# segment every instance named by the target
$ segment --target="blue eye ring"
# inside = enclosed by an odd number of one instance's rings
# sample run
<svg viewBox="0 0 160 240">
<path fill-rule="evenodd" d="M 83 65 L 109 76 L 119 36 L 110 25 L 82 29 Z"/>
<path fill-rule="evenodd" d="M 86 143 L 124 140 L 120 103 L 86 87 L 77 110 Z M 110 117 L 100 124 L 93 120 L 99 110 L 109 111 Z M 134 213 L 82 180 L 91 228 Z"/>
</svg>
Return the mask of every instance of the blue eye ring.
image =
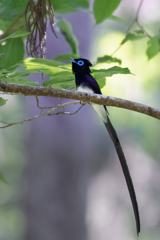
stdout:
<svg viewBox="0 0 160 240">
<path fill-rule="evenodd" d="M 76 63 L 80 66 L 83 66 L 84 64 L 85 63 L 81 60 L 80 60 Z"/>
</svg>

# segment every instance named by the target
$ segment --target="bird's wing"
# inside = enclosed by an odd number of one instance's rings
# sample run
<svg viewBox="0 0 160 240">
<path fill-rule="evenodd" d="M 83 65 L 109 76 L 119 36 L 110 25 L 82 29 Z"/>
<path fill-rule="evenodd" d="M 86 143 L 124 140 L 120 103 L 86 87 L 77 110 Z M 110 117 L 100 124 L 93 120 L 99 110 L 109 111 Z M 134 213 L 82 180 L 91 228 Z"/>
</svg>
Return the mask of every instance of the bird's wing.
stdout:
<svg viewBox="0 0 160 240">
<path fill-rule="evenodd" d="M 99 86 L 97 82 L 93 76 L 91 75 L 86 75 L 85 78 L 86 78 L 85 81 L 85 86 L 93 90 L 94 93 L 98 94 L 102 94 Z"/>
</svg>

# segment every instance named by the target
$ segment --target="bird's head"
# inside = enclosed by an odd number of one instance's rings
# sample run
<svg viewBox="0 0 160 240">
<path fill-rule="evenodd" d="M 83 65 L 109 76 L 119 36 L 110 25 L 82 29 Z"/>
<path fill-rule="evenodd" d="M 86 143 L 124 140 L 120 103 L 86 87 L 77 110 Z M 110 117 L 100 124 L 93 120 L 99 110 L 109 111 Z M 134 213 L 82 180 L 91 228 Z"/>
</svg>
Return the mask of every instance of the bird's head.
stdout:
<svg viewBox="0 0 160 240">
<path fill-rule="evenodd" d="M 92 66 L 92 65 L 89 60 L 81 58 L 77 59 L 74 59 L 70 57 L 70 61 L 72 62 L 72 69 L 73 73 L 82 74 L 86 74 L 91 73 L 91 71 L 89 67 Z"/>
</svg>

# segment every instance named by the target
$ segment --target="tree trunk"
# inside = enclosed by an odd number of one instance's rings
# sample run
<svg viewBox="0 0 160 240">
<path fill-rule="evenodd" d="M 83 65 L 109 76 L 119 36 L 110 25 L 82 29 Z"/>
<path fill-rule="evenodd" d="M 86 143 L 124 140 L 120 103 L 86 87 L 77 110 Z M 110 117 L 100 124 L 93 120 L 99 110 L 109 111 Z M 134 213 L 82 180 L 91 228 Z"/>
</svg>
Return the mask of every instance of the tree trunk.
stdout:
<svg viewBox="0 0 160 240">
<path fill-rule="evenodd" d="M 92 126 L 87 122 L 83 121 L 82 115 L 87 114 L 87 110 L 88 106 L 79 113 L 72 116 L 66 116 L 62 115 L 49 117 L 45 117 L 35 120 L 30 123 L 30 128 L 28 142 L 26 145 L 26 160 L 27 164 L 25 172 L 26 173 L 27 191 L 25 195 L 25 208 L 27 223 L 26 232 L 24 238 L 27 240 L 69 240 L 73 239 L 78 240 L 82 240 L 86 239 L 85 213 L 86 207 L 86 195 L 89 176 L 89 169 L 90 161 L 87 156 L 89 151 L 87 145 L 92 137 L 90 133 Z M 81 12 L 74 15 L 68 15 L 68 19 L 73 25 L 73 30 L 80 43 L 80 54 L 88 58 L 89 42 L 89 20 L 87 15 Z M 57 55 L 70 52 L 70 48 L 59 32 L 57 40 L 48 29 L 47 40 L 47 59 L 54 59 Z M 39 113 L 39 109 L 37 109 L 36 102 L 34 97 L 29 97 L 27 104 L 31 116 Z M 40 97 L 40 104 L 44 106 L 55 106 L 59 101 L 59 99 L 46 97 Z M 69 111 L 74 111 L 79 106 L 72 106 Z M 37 74 L 36 77 L 38 80 L 41 76 Z M 87 128 L 87 135 L 84 133 Z M 34 82 L 36 80 L 34 74 Z M 81 28 L 84 34 L 80 31 Z"/>
</svg>

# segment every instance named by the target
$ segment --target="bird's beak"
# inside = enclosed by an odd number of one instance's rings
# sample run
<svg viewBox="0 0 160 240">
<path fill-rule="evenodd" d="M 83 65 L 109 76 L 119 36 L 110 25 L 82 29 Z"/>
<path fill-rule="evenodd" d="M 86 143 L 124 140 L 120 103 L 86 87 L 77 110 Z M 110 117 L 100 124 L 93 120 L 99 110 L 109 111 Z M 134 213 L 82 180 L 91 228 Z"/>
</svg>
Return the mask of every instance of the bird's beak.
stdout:
<svg viewBox="0 0 160 240">
<path fill-rule="evenodd" d="M 71 56 L 70 59 L 70 61 L 76 63 L 76 64 L 78 63 L 74 60 L 76 59 L 73 59 Z"/>
</svg>

